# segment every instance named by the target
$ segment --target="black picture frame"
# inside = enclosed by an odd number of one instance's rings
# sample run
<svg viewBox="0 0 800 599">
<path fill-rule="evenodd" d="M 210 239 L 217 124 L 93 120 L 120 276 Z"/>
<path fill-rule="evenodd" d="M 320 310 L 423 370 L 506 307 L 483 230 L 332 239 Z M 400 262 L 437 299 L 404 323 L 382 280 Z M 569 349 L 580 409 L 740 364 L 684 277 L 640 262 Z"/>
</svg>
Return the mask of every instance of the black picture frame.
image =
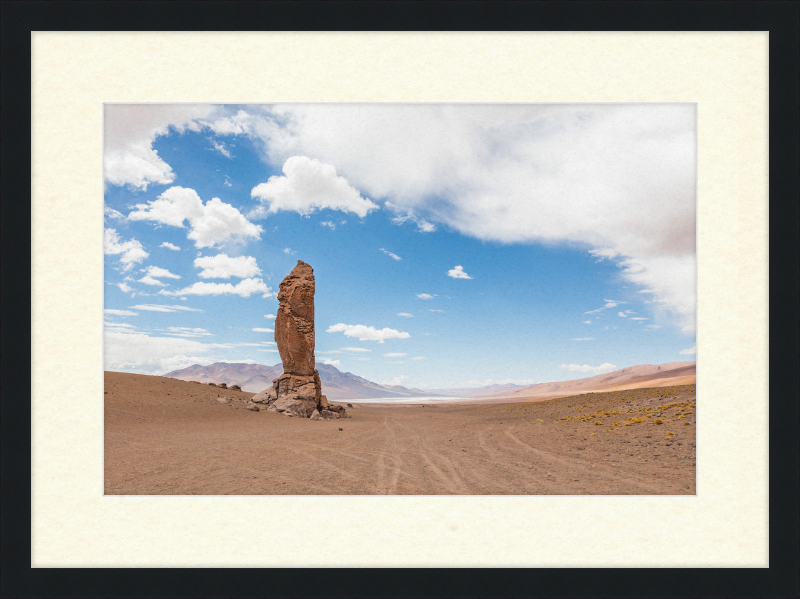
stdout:
<svg viewBox="0 0 800 599">
<path fill-rule="evenodd" d="M 456 1 L 394 2 L 352 1 L 200 2 L 144 1 L 2 1 L 0 51 L 2 63 L 2 175 L 0 179 L 2 331 L 2 466 L 0 480 L 2 530 L 0 591 L 3 597 L 723 597 L 796 597 L 800 592 L 799 575 L 798 461 L 800 287 L 799 190 L 800 3 L 793 1 L 568 1 L 510 2 Z M 31 225 L 30 186 L 31 31 L 302 31 L 421 31 L 769 31 L 770 269 L 770 421 L 769 568 L 759 569 L 462 569 L 155 569 L 31 568 L 31 433 L 30 429 L 31 349 Z"/>
</svg>

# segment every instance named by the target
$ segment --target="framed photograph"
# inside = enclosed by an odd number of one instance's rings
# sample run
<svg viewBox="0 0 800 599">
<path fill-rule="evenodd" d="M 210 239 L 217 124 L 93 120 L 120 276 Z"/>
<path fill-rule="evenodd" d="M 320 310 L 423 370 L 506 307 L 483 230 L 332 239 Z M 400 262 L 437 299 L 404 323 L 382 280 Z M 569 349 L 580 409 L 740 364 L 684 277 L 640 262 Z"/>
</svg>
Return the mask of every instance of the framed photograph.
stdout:
<svg viewBox="0 0 800 599">
<path fill-rule="evenodd" d="M 27 372 L 18 340 L 31 331 L 31 405 L 3 400 L 4 535 L 24 548 L 3 554 L 4 595 L 60 595 L 41 574 L 50 568 L 79 569 L 83 595 L 247 594 L 246 585 L 273 576 L 275 596 L 436 594 L 440 594 L 589 595 L 594 587 L 551 568 L 589 568 L 609 596 L 727 596 L 746 587 L 755 595 L 792 595 L 797 518 L 796 455 L 770 459 L 770 447 L 796 447 L 796 359 L 779 361 L 797 347 L 796 328 L 767 322 L 797 323 L 796 263 L 797 85 L 797 6 L 785 3 L 572 3 L 241 3 L 67 3 L 50 12 L 21 1 L 3 4 L 3 198 L 32 196 L 30 205 L 4 203 L 4 255 L 31 247 L 30 278 L 13 307 L 31 305 L 31 322 L 4 313 L 4 382 Z M 298 568 L 357 568 L 336 584 L 293 571 Z M 8 218 L 31 223 L 31 244 L 22 229 L 7 234 Z M 776 391 L 786 398 L 782 418 L 768 417 Z M 3 276 L 27 282 L 24 268 L 5 262 Z M 11 463 L 9 447 L 30 452 L 30 463 Z M 140 568 L 162 568 L 158 582 L 141 577 Z M 313 298 L 314 330 L 308 335 L 308 297 Z M 7 351 L 16 320 L 16 355 Z M 31 60 L 12 62 L 12 46 Z M 8 424 L 31 418 L 30 431 Z M 224 586 L 239 571 L 239 587 Z"/>
</svg>

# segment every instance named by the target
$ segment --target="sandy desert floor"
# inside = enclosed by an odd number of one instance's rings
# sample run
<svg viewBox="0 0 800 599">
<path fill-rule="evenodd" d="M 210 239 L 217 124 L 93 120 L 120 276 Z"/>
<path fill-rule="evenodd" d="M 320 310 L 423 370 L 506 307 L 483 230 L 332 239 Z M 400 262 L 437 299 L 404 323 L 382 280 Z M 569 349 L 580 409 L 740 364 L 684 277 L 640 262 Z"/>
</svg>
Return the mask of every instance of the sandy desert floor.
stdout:
<svg viewBox="0 0 800 599">
<path fill-rule="evenodd" d="M 233 494 L 336 495 L 359 494 L 534 494 L 555 495 L 590 494 L 695 494 L 695 385 L 588 394 L 536 402 L 511 404 L 417 405 L 354 404 L 348 411 L 352 418 L 333 421 L 309 421 L 264 411 L 252 412 L 244 408 L 252 393 L 238 392 L 162 377 L 105 372 L 105 493 L 111 495 Z M 232 403 L 218 403 L 217 395 L 228 395 Z"/>
</svg>

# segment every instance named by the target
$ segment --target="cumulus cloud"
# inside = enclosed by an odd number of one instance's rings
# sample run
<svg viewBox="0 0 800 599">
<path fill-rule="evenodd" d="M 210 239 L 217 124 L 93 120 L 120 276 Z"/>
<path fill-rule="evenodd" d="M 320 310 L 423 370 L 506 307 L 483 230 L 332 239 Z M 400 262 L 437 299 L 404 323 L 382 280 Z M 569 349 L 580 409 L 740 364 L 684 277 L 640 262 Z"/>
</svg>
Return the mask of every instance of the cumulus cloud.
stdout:
<svg viewBox="0 0 800 599">
<path fill-rule="evenodd" d="M 592 324 L 592 321 L 590 320 L 586 320 L 588 321 L 582 321 L 582 323 L 587 324 Z"/>
<path fill-rule="evenodd" d="M 387 353 L 382 355 L 385 357 L 402 357 L 407 356 L 407 353 Z"/>
<path fill-rule="evenodd" d="M 341 348 L 342 351 L 355 352 L 371 352 L 372 350 L 366 348 L 350 347 L 345 347 Z M 335 353 L 333 352 L 325 352 L 328 353 Z M 338 353 L 342 353 L 340 352 L 335 352 Z"/>
<path fill-rule="evenodd" d="M 383 248 L 379 248 L 379 250 L 394 260 L 399 261 L 403 258 Z"/>
<path fill-rule="evenodd" d="M 406 221 L 410 215 L 433 224 L 442 224 L 477 239 L 510 243 L 563 243 L 584 245 L 597 257 L 614 261 L 626 282 L 649 289 L 681 327 L 693 328 L 695 296 L 696 110 L 694 104 L 646 104 L 472 105 L 350 105 L 291 104 L 271 106 L 267 116 L 251 112 L 246 131 L 263 142 L 267 160 L 276 165 L 295 155 L 311 156 L 335 167 L 352 185 L 371 196 L 390 199 L 387 208 Z"/>
<path fill-rule="evenodd" d="M 409 318 L 412 318 L 413 316 L 412 314 L 408 313 L 400 312 L 402 313 L 397 313 L 398 316 Z"/>
<path fill-rule="evenodd" d="M 275 331 L 273 329 L 265 328 L 253 328 L 252 330 L 256 332 L 271 333 Z"/>
<path fill-rule="evenodd" d="M 245 278 L 235 285 L 228 283 L 215 283 L 197 282 L 186 288 L 174 291 L 161 290 L 158 294 L 174 296 L 183 295 L 238 295 L 242 297 L 248 297 L 254 293 L 262 293 L 262 298 L 270 298 L 273 294 L 270 287 L 266 286 L 262 279 L 258 278 Z"/>
<path fill-rule="evenodd" d="M 108 315 L 125 316 L 132 316 L 137 315 L 139 313 L 127 310 L 111 309 L 104 309 L 104 313 Z"/>
<path fill-rule="evenodd" d="M 336 226 L 334 222 L 332 221 L 323 221 L 319 223 L 321 226 L 325 226 L 330 228 L 331 230 L 335 230 Z"/>
<path fill-rule="evenodd" d="M 210 115 L 214 110 L 212 106 L 189 104 L 180 105 L 168 104 L 107 104 L 104 108 L 104 127 L 103 167 L 105 182 L 115 185 L 128 185 L 145 191 L 150 183 L 169 184 L 176 178 L 173 170 L 151 146 L 157 137 L 167 134 L 171 130 L 181 133 L 187 129 L 199 131 L 201 127 L 197 120 Z"/>
<path fill-rule="evenodd" d="M 326 365 L 331 365 L 335 367 L 339 367 L 340 365 L 340 360 L 337 360 L 325 359 L 323 363 Z"/>
<path fill-rule="evenodd" d="M 195 267 L 202 269 L 198 276 L 205 279 L 212 278 L 220 278 L 227 279 L 231 277 L 246 278 L 261 274 L 261 270 L 257 265 L 255 257 L 247 256 L 230 257 L 225 253 L 212 256 L 199 257 L 194 260 Z"/>
<path fill-rule="evenodd" d="M 284 210 L 294 211 L 300 214 L 309 214 L 321 209 L 330 209 L 353 213 L 362 218 L 379 207 L 367 198 L 363 198 L 357 189 L 350 185 L 344 177 L 338 176 L 334 166 L 303 156 L 291 156 L 283 164 L 283 176 L 271 176 L 266 183 L 261 183 L 252 189 L 251 196 L 264 205 L 251 214 L 252 218 Z"/>
<path fill-rule="evenodd" d="M 269 319 L 275 319 L 276 317 L 276 315 L 274 314 L 268 314 L 263 316 L 266 318 Z"/>
<path fill-rule="evenodd" d="M 410 358 L 412 360 L 422 360 L 427 359 L 426 357 L 418 356 Z"/>
<path fill-rule="evenodd" d="M 170 305 L 172 306 L 155 304 L 139 304 L 131 307 L 131 308 L 145 311 L 168 312 L 177 312 L 181 311 L 196 312 L 203 312 L 203 310 L 179 305 Z"/>
<path fill-rule="evenodd" d="M 649 318 L 641 317 L 631 317 L 630 320 L 641 321 L 649 320 Z"/>
<path fill-rule="evenodd" d="M 452 269 L 447 272 L 447 276 L 458 279 L 473 279 L 473 277 L 464 272 L 462 265 L 457 265 Z"/>
<path fill-rule="evenodd" d="M 406 375 L 401 375 L 382 382 L 378 383 L 382 385 L 393 386 L 401 385 L 401 383 L 409 377 Z"/>
<path fill-rule="evenodd" d="M 594 338 L 592 337 L 587 337 L 583 338 L 578 338 L 570 339 L 573 341 L 583 341 L 594 340 Z"/>
<path fill-rule="evenodd" d="M 395 339 L 410 338 L 409 332 L 401 332 L 389 328 L 377 329 L 371 326 L 361 325 L 350 325 L 342 323 L 338 323 L 329 327 L 325 332 L 343 332 L 345 336 L 357 338 L 362 341 L 368 340 L 383 343 L 387 339 Z"/>
<path fill-rule="evenodd" d="M 233 241 L 245 241 L 249 239 L 260 239 L 260 234 L 264 231 L 261 227 L 250 222 L 234 207 L 217 198 L 213 198 L 204 205 L 200 197 L 193 189 L 175 186 L 168 189 L 159 196 L 157 200 L 135 206 L 136 210 L 128 214 L 128 220 L 147 220 L 184 229 L 184 221 L 188 221 L 190 229 L 186 237 L 193 240 L 198 248 L 211 247 Z"/>
<path fill-rule="evenodd" d="M 127 283 L 123 282 L 115 285 L 119 288 L 119 289 L 125 293 L 129 293 L 134 290 Z"/>
<path fill-rule="evenodd" d="M 439 309 L 429 309 L 430 312 L 439 313 L 444 313 L 444 311 Z"/>
<path fill-rule="evenodd" d="M 696 343 L 694 343 L 690 348 L 684 349 L 680 351 L 680 354 L 693 355 L 697 354 L 696 353 Z"/>
<path fill-rule="evenodd" d="M 432 298 L 437 296 L 426 293 L 422 293 L 415 296 L 419 299 L 426 300 L 434 299 Z"/>
<path fill-rule="evenodd" d="M 599 366 L 593 367 L 588 365 L 566 364 L 560 365 L 560 368 L 570 371 L 588 373 L 597 374 L 601 374 L 613 371 L 618 367 L 609 363 L 604 363 Z"/>
<path fill-rule="evenodd" d="M 281 251 L 286 254 L 288 255 L 292 255 L 296 254 L 296 251 L 291 250 L 291 248 L 286 247 L 281 250 Z"/>
<path fill-rule="evenodd" d="M 161 247 L 172 250 L 176 251 L 180 251 L 180 247 L 173 244 L 169 242 L 164 242 L 158 247 Z"/>
<path fill-rule="evenodd" d="M 123 271 L 130 270 L 135 264 L 140 263 L 150 255 L 145 251 L 141 243 L 134 239 L 127 241 L 122 241 L 115 229 L 104 229 L 104 253 L 107 255 L 120 255 L 119 261 L 122 266 Z"/>
<path fill-rule="evenodd" d="M 139 279 L 138 278 L 138 282 L 153 286 L 167 286 L 167 284 L 155 279 L 149 275 L 146 275 Z"/>
<path fill-rule="evenodd" d="M 180 279 L 181 276 L 170 272 L 169 270 L 165 269 L 155 266 L 149 266 L 142 271 L 145 272 L 150 276 L 160 278 L 165 278 Z"/>
<path fill-rule="evenodd" d="M 618 311 L 618 316 L 620 317 L 627 318 L 627 314 L 624 314 L 626 313 L 620 311 L 619 313 Z"/>
</svg>

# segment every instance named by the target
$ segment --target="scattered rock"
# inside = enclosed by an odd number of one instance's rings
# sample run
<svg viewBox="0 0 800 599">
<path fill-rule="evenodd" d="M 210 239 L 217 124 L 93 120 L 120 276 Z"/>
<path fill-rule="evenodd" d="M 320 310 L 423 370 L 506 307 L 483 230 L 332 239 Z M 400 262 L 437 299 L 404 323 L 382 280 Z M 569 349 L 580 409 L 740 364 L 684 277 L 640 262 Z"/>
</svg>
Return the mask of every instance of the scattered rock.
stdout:
<svg viewBox="0 0 800 599">
<path fill-rule="evenodd" d="M 343 428 L 339 428 L 339 431 L 343 431 Z"/>
<path fill-rule="evenodd" d="M 241 387 L 238 385 L 235 384 L 230 387 L 231 390 L 241 391 Z"/>
<path fill-rule="evenodd" d="M 216 400 L 221 403 L 225 403 L 226 404 L 230 402 L 226 396 L 220 396 L 222 397 L 217 397 Z"/>
<path fill-rule="evenodd" d="M 225 383 L 221 383 L 217 385 L 220 388 L 227 388 L 227 384 Z"/>
<path fill-rule="evenodd" d="M 207 384 L 210 386 L 217 387 L 216 383 L 210 382 Z"/>
<path fill-rule="evenodd" d="M 351 403 L 347 403 L 346 406 L 349 408 L 353 408 L 353 405 Z"/>
<path fill-rule="evenodd" d="M 320 415 L 319 410 L 315 409 L 314 411 L 309 418 L 311 420 L 320 420 Z"/>
<path fill-rule="evenodd" d="M 254 403 L 250 402 L 247 406 L 247 409 L 251 411 L 255 411 L 258 412 L 259 410 L 259 406 Z"/>
</svg>

